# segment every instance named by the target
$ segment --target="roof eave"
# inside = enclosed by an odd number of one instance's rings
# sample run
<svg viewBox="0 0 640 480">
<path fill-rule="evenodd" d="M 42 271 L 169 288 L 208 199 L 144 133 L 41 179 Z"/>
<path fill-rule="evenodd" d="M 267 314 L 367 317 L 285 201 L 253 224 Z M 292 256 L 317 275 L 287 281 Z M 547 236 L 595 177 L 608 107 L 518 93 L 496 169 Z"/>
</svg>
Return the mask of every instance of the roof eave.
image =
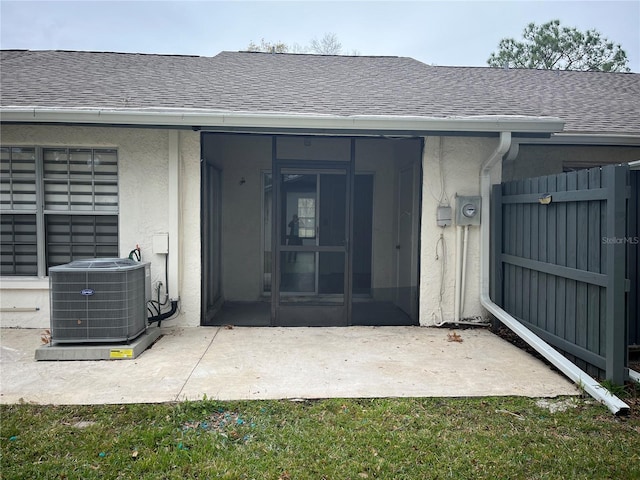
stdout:
<svg viewBox="0 0 640 480">
<path fill-rule="evenodd" d="M 523 144 L 569 145 L 608 146 L 640 146 L 640 133 L 601 133 L 593 132 L 585 133 L 563 132 L 553 134 L 550 138 L 542 139 L 537 138 L 517 139 L 518 143 Z"/>
<path fill-rule="evenodd" d="M 168 127 L 189 127 L 194 129 L 212 127 L 220 128 L 293 129 L 325 130 L 338 132 L 342 130 L 359 131 L 400 131 L 449 132 L 453 131 L 466 132 L 498 132 L 507 131 L 518 133 L 552 134 L 563 130 L 565 122 L 555 117 L 502 116 L 463 116 L 441 117 L 378 115 L 357 115 L 347 116 L 315 114 L 268 112 L 240 112 L 193 109 L 91 109 L 7 106 L 0 108 L 0 123 L 38 123 L 128 125 Z"/>
</svg>

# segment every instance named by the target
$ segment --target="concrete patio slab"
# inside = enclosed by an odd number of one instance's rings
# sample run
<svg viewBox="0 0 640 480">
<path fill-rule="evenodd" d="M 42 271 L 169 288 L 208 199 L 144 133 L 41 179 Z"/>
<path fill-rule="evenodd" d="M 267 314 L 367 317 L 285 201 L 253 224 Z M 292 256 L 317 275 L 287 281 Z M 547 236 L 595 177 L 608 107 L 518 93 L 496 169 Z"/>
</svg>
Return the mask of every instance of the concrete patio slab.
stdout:
<svg viewBox="0 0 640 480">
<path fill-rule="evenodd" d="M 163 335 L 151 348 L 134 360 L 38 362 L 34 358 L 34 351 L 40 344 L 40 330 L 2 329 L 0 333 L 0 403 L 33 402 L 43 404 L 153 403 L 212 398 L 224 400 L 345 397 L 506 396 L 548 397 L 577 394 L 578 390 L 572 383 L 545 364 L 486 330 L 478 329 L 457 331 L 463 342 L 448 341 L 449 330 L 415 327 L 281 328 L 246 328 L 202 327 L 196 328 L 162 327 Z"/>
</svg>

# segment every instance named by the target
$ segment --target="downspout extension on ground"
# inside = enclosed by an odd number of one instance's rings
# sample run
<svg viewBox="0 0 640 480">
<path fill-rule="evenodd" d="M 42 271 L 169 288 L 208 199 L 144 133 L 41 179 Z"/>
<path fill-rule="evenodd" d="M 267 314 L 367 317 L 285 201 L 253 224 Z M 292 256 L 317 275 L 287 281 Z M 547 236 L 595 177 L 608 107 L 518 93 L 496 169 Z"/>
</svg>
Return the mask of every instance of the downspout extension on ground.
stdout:
<svg viewBox="0 0 640 480">
<path fill-rule="evenodd" d="M 479 172 L 482 202 L 481 207 L 481 220 L 480 290 L 481 288 L 480 299 L 482 306 L 527 343 L 582 389 L 594 398 L 608 407 L 610 411 L 616 415 L 627 414 L 629 410 L 629 406 L 613 395 L 605 388 L 539 337 L 491 300 L 489 292 L 490 224 L 490 210 L 491 170 L 503 157 L 509 150 L 512 140 L 510 132 L 502 131 L 500 135 L 500 142 L 494 151 L 483 164 Z M 632 373 L 638 374 L 630 370 L 630 375 L 633 379 Z"/>
</svg>

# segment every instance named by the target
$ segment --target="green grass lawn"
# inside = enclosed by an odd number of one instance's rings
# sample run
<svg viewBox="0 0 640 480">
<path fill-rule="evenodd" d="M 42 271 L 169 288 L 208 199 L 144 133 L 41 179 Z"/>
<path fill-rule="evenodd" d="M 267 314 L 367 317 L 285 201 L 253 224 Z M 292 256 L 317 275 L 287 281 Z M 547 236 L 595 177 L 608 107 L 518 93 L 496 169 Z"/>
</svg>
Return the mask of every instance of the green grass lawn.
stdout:
<svg viewBox="0 0 640 480">
<path fill-rule="evenodd" d="M 640 417 L 616 418 L 607 409 L 589 400 L 566 398 L 547 400 L 552 403 L 571 404 L 566 410 L 553 413 L 537 405 L 538 400 L 525 398 L 431 399 L 337 399 L 303 402 L 279 401 L 225 402 L 207 400 L 174 404 L 86 406 L 1 405 L 1 479 L 149 479 L 218 478 L 241 479 L 420 479 L 424 478 L 623 479 L 640 479 Z"/>
</svg>

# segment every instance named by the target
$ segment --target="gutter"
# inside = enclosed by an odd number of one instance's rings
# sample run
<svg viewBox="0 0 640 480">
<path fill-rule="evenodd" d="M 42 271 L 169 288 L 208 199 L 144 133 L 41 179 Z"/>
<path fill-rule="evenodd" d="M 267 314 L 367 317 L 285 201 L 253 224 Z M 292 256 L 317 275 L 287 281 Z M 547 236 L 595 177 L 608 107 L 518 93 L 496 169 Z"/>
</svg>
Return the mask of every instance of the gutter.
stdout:
<svg viewBox="0 0 640 480">
<path fill-rule="evenodd" d="M 219 128 L 258 128 L 310 130 L 315 129 L 324 129 L 338 134 L 342 130 L 375 130 L 391 132 L 416 131 L 450 131 L 485 133 L 494 133 L 504 131 L 542 135 L 547 136 L 563 128 L 564 122 L 554 117 L 502 116 L 432 117 L 397 115 L 335 115 L 269 112 L 238 112 L 217 110 L 172 108 L 160 109 L 150 108 L 146 109 L 102 108 L 97 109 L 7 106 L 0 108 L 0 123 L 47 123 L 164 126 L 203 129 L 214 127 Z"/>
<path fill-rule="evenodd" d="M 512 140 L 510 131 L 503 131 L 500 135 L 500 141 L 496 149 L 483 164 L 480 171 L 481 201 L 481 226 L 480 285 L 481 289 L 480 298 L 482 306 L 520 337 L 576 384 L 595 399 L 607 406 L 611 412 L 617 415 L 629 413 L 629 406 L 620 400 L 574 364 L 491 300 L 489 292 L 490 224 L 491 168 L 498 163 L 509 150 Z"/>
<path fill-rule="evenodd" d="M 517 144 L 533 144 L 556 145 L 569 145 L 608 146 L 640 146 L 640 133 L 634 134 L 613 134 L 591 133 L 577 134 L 579 133 L 566 133 L 562 132 L 552 134 L 550 138 L 544 139 L 530 138 L 513 140 Z"/>
</svg>

